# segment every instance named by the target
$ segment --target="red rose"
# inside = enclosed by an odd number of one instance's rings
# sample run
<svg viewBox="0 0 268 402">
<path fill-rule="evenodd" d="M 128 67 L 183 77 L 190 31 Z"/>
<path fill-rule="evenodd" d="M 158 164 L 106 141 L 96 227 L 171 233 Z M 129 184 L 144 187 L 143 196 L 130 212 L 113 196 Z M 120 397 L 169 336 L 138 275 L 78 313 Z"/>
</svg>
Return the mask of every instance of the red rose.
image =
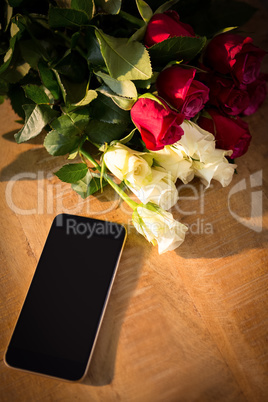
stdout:
<svg viewBox="0 0 268 402">
<path fill-rule="evenodd" d="M 225 113 L 229 115 L 236 115 L 240 114 L 248 107 L 249 103 L 249 96 L 246 90 L 241 88 L 241 89 L 236 86 L 234 82 L 231 78 L 222 77 L 210 74 L 203 74 L 204 80 L 208 86 L 210 90 L 209 99 L 209 103 L 215 106 L 221 110 Z"/>
<path fill-rule="evenodd" d="M 180 125 L 183 121 L 184 117 L 178 113 L 170 109 L 167 105 L 163 105 L 154 100 L 147 98 L 140 98 L 134 105 L 131 110 L 131 117 L 133 122 L 141 133 L 141 136 L 148 150 L 157 150 L 162 149 L 166 145 L 172 144 L 178 141 L 184 133 Z"/>
<path fill-rule="evenodd" d="M 148 24 L 144 39 L 145 46 L 148 47 L 172 37 L 189 36 L 194 37 L 195 34 L 191 26 L 187 24 L 181 22 L 178 13 L 171 10 L 164 13 L 156 14 L 152 17 Z"/>
<path fill-rule="evenodd" d="M 238 83 L 247 85 L 256 80 L 260 72 L 260 68 L 261 62 L 266 52 L 252 44 L 253 40 L 249 37 L 244 38 L 242 36 L 230 33 L 225 33 L 215 36 L 208 45 L 204 55 L 204 64 L 216 71 L 225 74 L 230 73 Z"/>
<path fill-rule="evenodd" d="M 264 101 L 266 97 L 267 93 L 267 87 L 266 83 L 265 76 L 264 74 L 261 74 L 259 78 L 255 81 L 246 87 L 250 98 L 249 105 L 244 111 L 244 115 L 250 115 L 256 112 L 261 105 Z"/>
<path fill-rule="evenodd" d="M 194 79 L 196 71 L 195 69 L 185 69 L 178 66 L 172 66 L 162 71 L 159 75 L 157 79 L 156 85 L 159 95 L 182 113 L 183 113 L 186 119 L 189 119 L 193 117 L 202 109 L 209 98 L 209 88 L 202 83 Z"/>
<path fill-rule="evenodd" d="M 198 125 L 202 128 L 210 132 L 215 136 L 216 142 L 216 147 L 221 149 L 228 150 L 233 150 L 233 154 L 229 157 L 233 159 L 243 155 L 247 152 L 251 140 L 251 136 L 249 131 L 248 126 L 240 117 L 231 118 L 222 114 L 214 109 L 209 109 L 207 111 L 211 118 L 201 116 L 198 121 Z"/>
</svg>

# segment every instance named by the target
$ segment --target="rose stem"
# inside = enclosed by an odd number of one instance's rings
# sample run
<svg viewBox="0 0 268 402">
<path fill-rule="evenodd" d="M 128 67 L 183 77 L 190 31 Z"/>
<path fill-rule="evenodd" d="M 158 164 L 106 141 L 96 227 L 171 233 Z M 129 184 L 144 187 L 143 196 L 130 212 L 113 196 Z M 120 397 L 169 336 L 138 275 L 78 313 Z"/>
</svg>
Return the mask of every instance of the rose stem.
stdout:
<svg viewBox="0 0 268 402">
<path fill-rule="evenodd" d="M 123 11 L 124 10 L 120 10 L 119 15 L 126 20 L 132 23 L 141 27 L 143 27 L 145 24 L 141 19 L 137 18 L 132 15 L 128 13 Z"/>
<path fill-rule="evenodd" d="M 134 211 L 139 204 L 132 200 L 113 180 L 108 174 L 104 172 L 103 175 L 104 178 L 110 185 L 120 196 Z M 80 153 L 84 156 L 92 163 L 95 168 L 101 172 L 101 167 L 96 161 L 88 152 L 83 149 L 80 149 Z"/>
</svg>

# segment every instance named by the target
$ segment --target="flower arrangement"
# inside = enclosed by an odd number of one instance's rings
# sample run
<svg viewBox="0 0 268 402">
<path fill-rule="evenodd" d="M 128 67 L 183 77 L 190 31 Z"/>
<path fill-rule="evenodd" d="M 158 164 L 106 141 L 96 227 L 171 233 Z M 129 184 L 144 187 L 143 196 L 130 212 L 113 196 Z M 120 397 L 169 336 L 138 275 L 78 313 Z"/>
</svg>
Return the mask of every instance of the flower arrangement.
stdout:
<svg viewBox="0 0 268 402">
<path fill-rule="evenodd" d="M 18 144 L 28 140 L 47 130 L 43 145 L 52 156 L 66 155 L 68 163 L 55 173 L 61 181 L 71 183 L 74 190 L 84 198 L 95 193 L 108 183 L 133 208 L 133 223 L 139 233 L 159 248 L 159 253 L 174 249 L 183 242 L 187 227 L 175 220 L 168 210 L 178 202 L 177 179 L 187 184 L 197 175 L 207 188 L 214 179 L 226 187 L 231 181 L 235 168 L 234 159 L 246 153 L 251 139 L 249 128 L 243 117 L 252 114 L 260 107 L 266 96 L 266 75 L 261 72 L 261 62 L 266 52 L 254 45 L 252 39 L 238 34 L 236 29 L 250 18 L 255 9 L 246 3 L 217 0 L 212 2 L 168 0 L 165 4 L 161 1 L 125 0 L 49 0 L 45 2 L 36 2 L 29 0 L 7 0 L 2 2 L 1 31 L 0 101 L 9 96 L 14 111 L 23 119 L 24 125 L 14 136 Z M 99 149 L 99 162 L 92 156 L 91 147 Z M 132 191 L 141 202 L 135 202 L 126 191 Z M 228 7 L 229 13 L 223 12 Z"/>
</svg>

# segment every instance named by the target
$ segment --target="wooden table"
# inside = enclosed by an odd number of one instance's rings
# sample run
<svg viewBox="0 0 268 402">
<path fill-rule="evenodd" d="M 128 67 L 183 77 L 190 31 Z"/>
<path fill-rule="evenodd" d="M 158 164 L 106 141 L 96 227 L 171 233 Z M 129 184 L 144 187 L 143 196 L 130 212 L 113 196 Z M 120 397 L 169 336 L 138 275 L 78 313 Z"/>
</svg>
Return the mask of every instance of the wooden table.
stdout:
<svg viewBox="0 0 268 402">
<path fill-rule="evenodd" d="M 83 201 L 71 189 L 70 185 L 62 183 L 50 173 L 62 166 L 66 159 L 51 157 L 42 146 L 42 137 L 18 146 L 13 138 L 15 132 L 21 127 L 7 100 L 0 108 L 1 156 L 1 211 L 0 230 L 1 260 L 0 283 L 0 401 L 10 402 L 23 401 L 136 401 L 140 402 L 217 401 L 264 401 L 268 399 L 267 378 L 268 355 L 267 340 L 267 267 L 268 263 L 267 240 L 268 219 L 267 208 L 267 148 L 268 100 L 256 114 L 248 119 L 253 137 L 249 152 L 238 160 L 238 171 L 229 187 L 223 189 L 217 181 L 205 192 L 197 179 L 191 187 L 180 186 L 181 201 L 172 211 L 176 218 L 189 225 L 190 229 L 182 246 L 175 251 L 159 256 L 156 248 L 147 243 L 130 225 L 131 215 L 129 208 L 118 200 L 111 189 L 107 189 L 97 197 Z M 2 358 L 9 340 L 54 216 L 63 211 L 129 224 L 128 238 L 103 323 L 88 378 L 83 384 L 72 384 L 19 372 L 5 367 Z M 267 14 L 259 11 L 247 26 L 250 33 L 257 25 L 256 44 L 267 49 Z"/>
</svg>

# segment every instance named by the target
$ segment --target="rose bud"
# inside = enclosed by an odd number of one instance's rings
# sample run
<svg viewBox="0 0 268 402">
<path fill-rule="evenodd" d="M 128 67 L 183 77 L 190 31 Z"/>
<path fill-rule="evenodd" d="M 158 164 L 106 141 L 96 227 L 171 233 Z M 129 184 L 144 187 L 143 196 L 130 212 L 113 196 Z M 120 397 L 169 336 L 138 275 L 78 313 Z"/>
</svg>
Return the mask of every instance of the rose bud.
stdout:
<svg viewBox="0 0 268 402">
<path fill-rule="evenodd" d="M 144 39 L 145 46 L 150 47 L 155 44 L 163 41 L 169 38 L 175 37 L 186 36 L 194 37 L 195 34 L 191 26 L 187 24 L 181 22 L 178 13 L 175 11 L 170 10 L 163 13 L 155 14 L 151 19 L 148 24 Z"/>
<path fill-rule="evenodd" d="M 236 115 L 240 114 L 248 107 L 249 103 L 249 95 L 245 89 L 239 88 L 235 85 L 234 81 L 230 78 L 222 77 L 212 74 L 203 74 L 204 79 L 205 83 L 209 86 L 210 91 L 209 98 L 209 103 L 215 106 L 225 113 L 229 115 Z"/>
<path fill-rule="evenodd" d="M 247 85 L 256 80 L 260 72 L 260 68 L 262 60 L 266 52 L 252 44 L 253 40 L 249 37 L 242 37 L 242 36 L 230 33 L 223 33 L 213 38 L 207 47 L 204 56 L 204 64 L 214 70 L 223 74 L 231 74 L 238 84 L 243 84 Z"/>
<path fill-rule="evenodd" d="M 250 98 L 249 105 L 244 111 L 244 115 L 250 115 L 256 112 L 261 105 L 264 101 L 266 97 L 267 93 L 267 87 L 266 83 L 265 76 L 264 74 L 261 74 L 258 79 L 246 87 Z"/>
<path fill-rule="evenodd" d="M 202 115 L 198 120 L 198 125 L 202 128 L 210 132 L 215 136 L 216 142 L 216 147 L 221 149 L 228 150 L 232 150 L 233 152 L 230 158 L 234 159 L 241 156 L 247 152 L 251 139 L 251 135 L 247 123 L 243 121 L 240 117 L 232 118 L 222 114 L 218 111 L 214 109 L 209 109 L 205 111 L 210 115 L 211 119 Z"/>
<path fill-rule="evenodd" d="M 177 66 L 172 66 L 162 71 L 158 76 L 156 84 L 159 96 L 160 96 L 177 109 L 184 115 L 187 120 L 193 117 L 202 109 L 209 98 L 209 88 L 202 83 L 194 79 L 196 71 L 194 68 L 186 69 Z"/>
<path fill-rule="evenodd" d="M 140 98 L 134 105 L 131 110 L 131 117 L 133 122 L 140 132 L 147 149 L 152 150 L 158 150 L 164 148 L 165 145 L 172 144 L 179 140 L 183 134 L 183 131 L 180 125 L 184 119 L 184 116 L 172 110 L 166 104 L 147 98 Z"/>
</svg>

